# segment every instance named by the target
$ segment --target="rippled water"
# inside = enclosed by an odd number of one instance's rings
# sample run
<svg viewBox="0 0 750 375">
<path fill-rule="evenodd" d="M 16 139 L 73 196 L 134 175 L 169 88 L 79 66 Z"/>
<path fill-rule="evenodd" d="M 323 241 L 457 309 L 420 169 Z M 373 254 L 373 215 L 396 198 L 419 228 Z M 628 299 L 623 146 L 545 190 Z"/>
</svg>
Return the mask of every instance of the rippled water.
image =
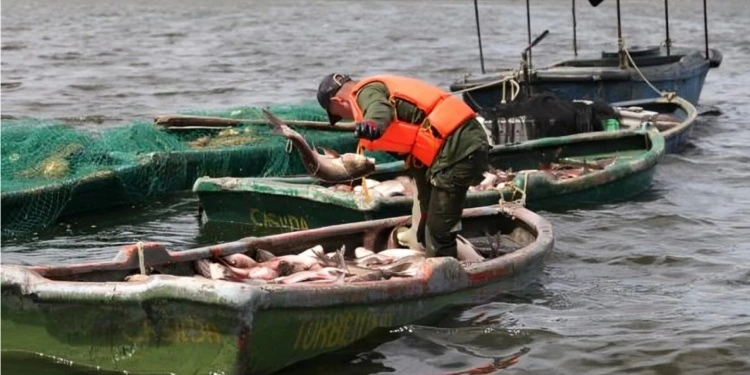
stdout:
<svg viewBox="0 0 750 375">
<path fill-rule="evenodd" d="M 720 108 L 722 115 L 700 118 L 687 151 L 666 157 L 659 166 L 652 190 L 639 199 L 619 204 L 558 213 L 541 213 L 553 223 L 557 248 L 532 287 L 511 293 L 487 304 L 450 310 L 423 326 L 382 333 L 354 347 L 290 368 L 287 373 L 379 373 L 438 374 L 458 371 L 527 350 L 517 363 L 501 371 L 522 374 L 611 374 L 744 374 L 750 370 L 750 156 L 746 146 L 750 141 L 749 77 L 744 72 L 750 57 L 750 12 L 745 1 L 709 1 L 710 44 L 725 54 L 722 66 L 709 72 L 700 103 Z M 387 71 L 419 77 L 445 87 L 464 74 L 480 70 L 472 1 L 214 1 L 6 0 L 2 2 L 2 116 L 65 118 L 91 128 L 127 123 L 135 118 L 190 109 L 218 109 L 239 105 L 260 105 L 311 101 L 322 74 L 339 69 L 358 76 Z M 199 229 L 196 201 L 189 192 L 146 205 L 76 219 L 31 237 L 5 240 L 1 251 L 4 263 L 66 263 L 112 258 L 118 246 L 140 240 L 165 242 L 175 250 L 232 238 Z M 524 1 L 479 1 L 486 67 L 515 67 L 527 40 Z M 531 9 L 534 36 L 549 28 L 550 34 L 533 52 L 535 66 L 572 56 L 571 12 L 568 1 L 534 0 Z M 596 9 L 578 1 L 578 51 L 592 53 L 616 48 L 615 1 L 606 1 Z M 628 45 L 656 44 L 664 38 L 663 2 L 642 0 L 622 2 L 624 36 Z M 670 1 L 670 34 L 675 44 L 703 48 L 702 2 L 698 0 Z"/>
</svg>

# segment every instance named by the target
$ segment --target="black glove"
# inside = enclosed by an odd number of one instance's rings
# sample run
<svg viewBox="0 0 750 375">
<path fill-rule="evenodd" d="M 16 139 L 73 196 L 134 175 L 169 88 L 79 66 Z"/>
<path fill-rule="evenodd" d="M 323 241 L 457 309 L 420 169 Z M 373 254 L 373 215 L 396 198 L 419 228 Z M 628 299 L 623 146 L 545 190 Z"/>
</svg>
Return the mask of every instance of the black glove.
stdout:
<svg viewBox="0 0 750 375">
<path fill-rule="evenodd" d="M 373 140 L 378 139 L 382 135 L 379 128 L 375 122 L 371 120 L 364 120 L 366 121 L 359 122 L 355 124 L 355 131 L 354 133 L 357 138 L 363 138 L 369 140 Z"/>
</svg>

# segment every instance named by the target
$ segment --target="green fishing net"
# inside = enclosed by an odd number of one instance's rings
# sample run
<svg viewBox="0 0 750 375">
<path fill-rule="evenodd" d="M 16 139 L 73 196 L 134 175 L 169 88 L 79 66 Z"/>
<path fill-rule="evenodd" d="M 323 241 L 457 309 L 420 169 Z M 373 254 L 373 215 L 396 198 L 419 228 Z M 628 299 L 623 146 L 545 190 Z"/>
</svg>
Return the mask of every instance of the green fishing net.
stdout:
<svg viewBox="0 0 750 375">
<path fill-rule="evenodd" d="M 104 129 L 76 128 L 56 120 L 28 119 L 11 119 L 0 122 L 1 159 L 2 235 L 26 233 L 44 228 L 62 217 L 82 212 L 90 212 L 143 201 L 165 193 L 190 190 L 196 178 L 204 176 L 217 177 L 274 177 L 307 174 L 297 151 L 288 147 L 286 138 L 272 134 L 268 123 L 250 123 L 219 129 L 167 129 L 157 125 L 150 119 L 139 119 L 128 124 Z M 351 132 L 320 130 L 289 125 L 305 137 L 311 146 L 329 148 L 343 153 L 356 151 L 356 141 Z M 315 103 L 306 104 L 271 106 L 269 110 L 283 120 L 328 121 L 325 112 Z M 207 111 L 186 111 L 181 114 L 264 121 L 260 107 L 236 107 L 225 110 Z M 383 153 L 367 153 L 381 163 L 395 160 Z"/>
</svg>

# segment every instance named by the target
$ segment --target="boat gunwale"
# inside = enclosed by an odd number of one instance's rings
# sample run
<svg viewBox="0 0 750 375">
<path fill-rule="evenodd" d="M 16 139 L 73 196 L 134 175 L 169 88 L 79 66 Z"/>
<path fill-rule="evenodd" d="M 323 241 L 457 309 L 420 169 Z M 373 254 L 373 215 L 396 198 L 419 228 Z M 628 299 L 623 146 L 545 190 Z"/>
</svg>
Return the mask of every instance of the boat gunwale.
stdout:
<svg viewBox="0 0 750 375">
<path fill-rule="evenodd" d="M 423 298 L 457 291 L 500 281 L 516 274 L 551 251 L 554 245 L 554 236 L 551 224 L 546 219 L 522 207 L 506 210 L 497 205 L 464 209 L 464 218 L 503 215 L 510 220 L 515 220 L 535 237 L 531 243 L 510 253 L 473 265 L 463 266 L 453 257 L 428 258 L 416 276 L 375 282 L 362 282 L 330 285 L 311 283 L 285 285 L 275 284 L 254 285 L 229 281 L 167 275 L 153 275 L 149 280 L 132 282 L 122 281 L 86 282 L 51 279 L 45 276 L 78 274 L 98 270 L 138 270 L 137 244 L 123 247 L 114 260 L 61 266 L 33 266 L 1 265 L 3 288 L 15 284 L 20 286 L 26 295 L 34 295 L 35 300 L 97 303 L 102 300 L 122 302 L 136 302 L 165 296 L 238 308 L 266 308 L 326 307 L 367 303 L 378 303 L 404 299 Z M 390 228 L 410 221 L 410 215 L 366 222 L 358 222 L 260 237 L 249 237 L 236 241 L 172 253 L 156 243 L 145 243 L 143 248 L 158 247 L 164 250 L 160 254 L 144 251 L 144 257 L 150 266 L 190 261 L 216 256 L 224 256 L 271 244 L 275 246 L 290 245 L 362 232 L 375 228 Z"/>
<path fill-rule="evenodd" d="M 633 80 L 637 82 L 642 82 L 641 78 L 631 66 L 623 69 L 616 66 L 612 67 L 582 66 L 563 66 L 566 62 L 580 60 L 579 58 L 558 61 L 550 65 L 532 69 L 528 72 L 532 80 L 532 85 L 538 84 L 542 81 L 554 82 L 577 81 L 591 82 L 591 75 L 599 76 L 598 80 L 605 81 L 622 81 Z M 697 50 L 684 48 L 684 52 L 679 60 L 666 64 L 649 65 L 638 68 L 645 74 L 655 75 L 648 80 L 659 81 L 663 71 L 673 72 L 676 66 L 682 71 L 700 70 L 704 65 L 708 65 L 709 69 L 718 67 L 723 59 L 721 53 L 715 49 L 710 49 L 710 56 L 707 61 Z M 452 92 L 471 89 L 477 86 L 482 86 L 502 78 L 513 77 L 517 74 L 517 68 L 501 68 L 499 69 L 489 70 L 485 73 L 468 73 L 462 78 L 451 83 L 448 87 Z M 606 58 L 586 59 L 592 61 L 607 60 Z M 502 83 L 497 83 L 489 88 L 499 87 Z M 673 73 L 666 75 L 673 78 Z M 686 62 L 692 63 L 685 67 Z M 692 56 L 696 58 L 688 59 Z M 673 51 L 672 56 L 676 55 Z"/>
<path fill-rule="evenodd" d="M 666 139 L 676 134 L 679 134 L 693 126 L 698 116 L 698 111 L 690 102 L 678 96 L 671 98 L 662 96 L 657 98 L 649 98 L 632 100 L 613 103 L 610 106 L 622 109 L 626 109 L 629 107 L 650 104 L 672 104 L 686 112 L 686 118 L 681 120 L 679 126 L 673 127 L 666 131 L 660 131 L 660 134 Z"/>
</svg>

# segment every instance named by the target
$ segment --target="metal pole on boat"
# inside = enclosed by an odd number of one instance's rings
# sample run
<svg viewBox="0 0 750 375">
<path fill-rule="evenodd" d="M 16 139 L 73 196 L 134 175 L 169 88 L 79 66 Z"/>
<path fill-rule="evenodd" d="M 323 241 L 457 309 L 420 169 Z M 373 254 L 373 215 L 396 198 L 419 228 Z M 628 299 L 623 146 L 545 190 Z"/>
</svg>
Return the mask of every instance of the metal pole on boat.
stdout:
<svg viewBox="0 0 750 375">
<path fill-rule="evenodd" d="M 530 19 L 530 15 L 529 0 L 526 0 L 527 20 L 527 28 L 528 40 L 529 46 L 531 43 L 531 36 Z M 532 61 L 532 53 L 530 49 L 529 48 L 528 55 L 528 63 L 529 69 L 531 69 Z"/>
<path fill-rule="evenodd" d="M 666 38 L 665 42 L 667 50 L 667 55 L 670 56 L 670 52 L 671 42 L 669 34 L 669 19 L 668 4 L 668 0 L 664 0 L 665 4 L 665 20 L 666 34 Z"/>
<path fill-rule="evenodd" d="M 706 59 L 709 59 L 708 33 L 707 18 L 707 9 L 706 0 L 703 0 L 704 14 L 704 25 L 705 43 L 705 47 Z"/>
<path fill-rule="evenodd" d="M 623 44 L 621 28 L 621 17 L 620 4 L 620 0 L 617 0 L 616 4 L 617 8 L 617 18 L 618 40 L 618 46 L 619 68 L 624 69 L 626 64 L 625 63 L 625 54 L 623 48 Z"/>
<path fill-rule="evenodd" d="M 481 37 L 479 20 L 478 7 L 477 0 L 474 0 L 475 15 L 476 21 L 476 25 L 478 38 L 480 57 L 481 69 L 483 75 L 485 72 L 485 68 L 482 48 Z"/>
<path fill-rule="evenodd" d="M 576 23 L 575 0 L 572 0 L 572 6 L 573 26 L 573 38 L 574 56 L 578 57 L 577 56 L 577 46 L 576 27 Z"/>
</svg>

